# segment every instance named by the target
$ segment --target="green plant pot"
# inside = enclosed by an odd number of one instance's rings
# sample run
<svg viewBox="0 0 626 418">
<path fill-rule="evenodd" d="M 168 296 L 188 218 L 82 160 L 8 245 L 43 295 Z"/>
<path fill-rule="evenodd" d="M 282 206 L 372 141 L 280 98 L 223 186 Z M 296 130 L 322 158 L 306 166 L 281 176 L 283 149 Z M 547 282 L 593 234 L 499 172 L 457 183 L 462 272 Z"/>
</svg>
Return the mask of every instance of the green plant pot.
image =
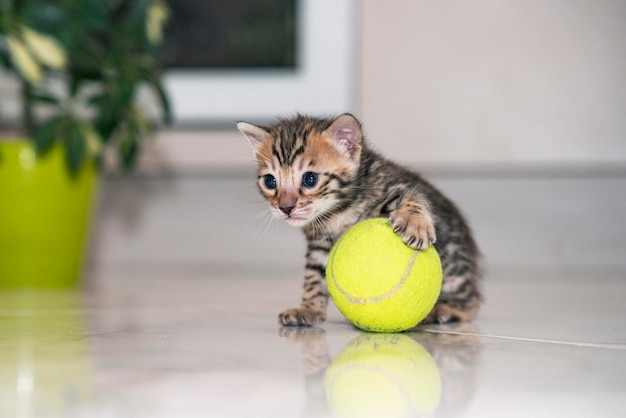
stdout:
<svg viewBox="0 0 626 418">
<path fill-rule="evenodd" d="M 73 176 L 67 171 L 64 149 L 58 145 L 42 156 L 36 155 L 31 143 L 25 140 L 0 142 L 0 287 L 9 288 L 25 287 L 46 288 L 65 288 L 77 286 L 80 278 L 92 206 L 99 177 L 93 164 L 86 165 L 79 173 Z"/>
</svg>

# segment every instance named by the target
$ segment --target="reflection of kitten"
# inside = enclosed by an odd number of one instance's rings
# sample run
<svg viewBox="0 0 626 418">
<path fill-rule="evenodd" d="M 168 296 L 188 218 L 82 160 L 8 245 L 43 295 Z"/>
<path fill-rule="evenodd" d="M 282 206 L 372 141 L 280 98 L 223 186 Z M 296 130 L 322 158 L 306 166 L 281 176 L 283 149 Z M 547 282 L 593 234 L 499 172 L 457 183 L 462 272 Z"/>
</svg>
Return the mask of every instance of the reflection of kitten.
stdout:
<svg viewBox="0 0 626 418">
<path fill-rule="evenodd" d="M 442 384 L 442 396 L 437 415 L 448 417 L 462 416 L 475 394 L 477 387 L 478 376 L 481 366 L 482 348 L 479 340 L 475 335 L 481 333 L 473 323 L 464 322 L 443 325 L 429 326 L 437 333 L 427 331 L 408 334 L 431 354 L 439 367 Z"/>
<path fill-rule="evenodd" d="M 325 281 L 325 271 L 329 249 L 347 229 L 362 220 L 375 217 L 389 217 L 395 230 L 401 235 L 405 243 L 413 248 L 422 249 L 433 243 L 440 255 L 444 274 L 443 287 L 439 300 L 426 322 L 445 322 L 471 319 L 477 314 L 480 304 L 478 250 L 469 228 L 457 208 L 437 190 L 418 175 L 405 169 L 382 157 L 370 149 L 365 142 L 359 121 L 351 115 L 345 114 L 334 119 L 318 119 L 299 115 L 294 118 L 281 120 L 273 126 L 265 127 L 241 122 L 237 126 L 253 146 L 258 165 L 258 188 L 269 203 L 271 212 L 291 225 L 302 227 L 308 242 L 305 268 L 303 297 L 299 307 L 282 312 L 278 318 L 283 325 L 308 326 L 325 320 L 328 297 Z"/>
<path fill-rule="evenodd" d="M 325 390 L 325 374 L 331 360 L 328 350 L 327 338 L 323 328 L 315 327 L 307 328 L 281 327 L 279 330 L 279 336 L 284 340 L 291 342 L 297 346 L 301 355 L 303 369 L 306 398 L 306 405 L 303 417 L 322 417 L 331 416 L 327 406 Z"/>
</svg>

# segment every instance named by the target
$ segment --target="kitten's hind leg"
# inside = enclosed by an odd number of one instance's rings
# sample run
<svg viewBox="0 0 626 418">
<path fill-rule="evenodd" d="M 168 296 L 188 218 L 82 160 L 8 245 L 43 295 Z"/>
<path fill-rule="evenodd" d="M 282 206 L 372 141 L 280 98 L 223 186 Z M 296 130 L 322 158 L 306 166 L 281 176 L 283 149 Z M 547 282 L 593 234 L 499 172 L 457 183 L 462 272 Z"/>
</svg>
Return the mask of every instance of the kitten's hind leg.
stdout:
<svg viewBox="0 0 626 418">
<path fill-rule="evenodd" d="M 421 323 L 437 323 L 441 324 L 460 321 L 468 321 L 474 318 L 478 313 L 482 301 L 476 296 L 467 301 L 459 302 L 438 301 L 431 312 Z"/>
</svg>

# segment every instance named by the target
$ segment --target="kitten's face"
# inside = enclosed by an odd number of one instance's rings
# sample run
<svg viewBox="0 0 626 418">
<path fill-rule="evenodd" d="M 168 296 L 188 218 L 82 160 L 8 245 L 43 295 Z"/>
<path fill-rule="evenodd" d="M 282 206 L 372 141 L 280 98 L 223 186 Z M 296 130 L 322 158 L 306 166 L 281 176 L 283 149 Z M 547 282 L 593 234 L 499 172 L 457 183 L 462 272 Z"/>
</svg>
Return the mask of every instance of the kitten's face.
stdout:
<svg viewBox="0 0 626 418">
<path fill-rule="evenodd" d="M 314 119 L 299 116 L 290 120 L 284 120 L 269 128 L 264 128 L 240 122 L 238 126 L 253 146 L 258 168 L 258 188 L 269 204 L 272 214 L 293 226 L 301 227 L 315 221 L 322 221 L 338 207 L 349 191 L 349 184 L 357 174 L 361 145 L 360 125 L 352 116 L 344 115 L 333 121 Z"/>
</svg>

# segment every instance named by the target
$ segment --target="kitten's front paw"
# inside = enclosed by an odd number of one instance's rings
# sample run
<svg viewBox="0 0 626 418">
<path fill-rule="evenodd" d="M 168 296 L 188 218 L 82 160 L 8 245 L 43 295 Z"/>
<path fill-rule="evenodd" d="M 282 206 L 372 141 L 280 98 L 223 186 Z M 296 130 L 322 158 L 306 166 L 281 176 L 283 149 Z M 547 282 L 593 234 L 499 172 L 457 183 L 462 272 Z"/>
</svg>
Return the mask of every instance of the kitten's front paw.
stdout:
<svg viewBox="0 0 626 418">
<path fill-rule="evenodd" d="M 404 242 L 409 246 L 415 249 L 425 249 L 436 241 L 435 229 L 431 217 L 417 214 L 405 209 L 399 209 L 392 212 L 390 216 L 394 232 L 400 234 Z"/>
<path fill-rule="evenodd" d="M 300 307 L 285 310 L 279 314 L 279 324 L 286 326 L 312 326 L 320 323 L 325 320 L 325 314 L 322 312 L 308 308 Z"/>
</svg>

